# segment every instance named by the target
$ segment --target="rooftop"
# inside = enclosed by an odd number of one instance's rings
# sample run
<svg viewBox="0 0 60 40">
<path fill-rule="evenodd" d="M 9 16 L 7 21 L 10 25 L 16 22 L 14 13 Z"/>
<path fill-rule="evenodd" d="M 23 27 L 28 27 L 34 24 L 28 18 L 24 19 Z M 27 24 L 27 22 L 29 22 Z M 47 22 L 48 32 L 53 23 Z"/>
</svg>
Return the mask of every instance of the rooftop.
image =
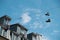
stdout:
<svg viewBox="0 0 60 40">
<path fill-rule="evenodd" d="M 22 29 L 26 30 L 27 32 L 27 29 L 25 27 L 18 23 L 14 24 L 12 24 L 11 27 L 14 26 L 18 26 Z"/>
<path fill-rule="evenodd" d="M 5 16 L 0 17 L 0 19 L 5 18 L 7 21 L 7 18 L 10 22 L 11 18 L 7 15 L 3 15 Z"/>
<path fill-rule="evenodd" d="M 27 34 L 29 35 L 30 34 L 34 36 L 40 35 L 41 36 L 43 35 L 41 35 L 37 33 L 32 32 L 32 33 Z"/>
</svg>

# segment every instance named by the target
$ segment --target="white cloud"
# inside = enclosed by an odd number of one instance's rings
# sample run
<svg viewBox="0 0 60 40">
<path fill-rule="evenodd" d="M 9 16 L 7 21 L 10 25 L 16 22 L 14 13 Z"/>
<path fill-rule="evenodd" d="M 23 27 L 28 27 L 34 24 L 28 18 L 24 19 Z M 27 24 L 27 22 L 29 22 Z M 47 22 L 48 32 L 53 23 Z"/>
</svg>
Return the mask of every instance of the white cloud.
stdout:
<svg viewBox="0 0 60 40">
<path fill-rule="evenodd" d="M 22 19 L 22 23 L 25 24 L 31 21 L 31 17 L 30 17 L 28 12 L 24 12 L 26 13 L 23 13 L 21 17 Z"/>
<path fill-rule="evenodd" d="M 60 31 L 56 30 L 55 30 L 52 32 L 56 33 L 60 32 Z"/>
<path fill-rule="evenodd" d="M 50 34 L 53 35 L 58 35 L 56 34 L 60 33 L 60 31 L 58 30 L 52 30 L 54 31 Z"/>
<path fill-rule="evenodd" d="M 41 12 L 41 10 L 39 9 L 31 8 L 27 8 L 23 10 L 23 13 L 21 17 L 22 19 L 22 23 L 25 24 L 29 22 L 30 22 L 32 17 L 28 15 L 32 14 L 29 12 L 33 12 L 36 13 L 37 16 L 41 16 L 39 15 Z M 34 15 L 35 15 L 35 14 L 34 13 Z"/>
</svg>

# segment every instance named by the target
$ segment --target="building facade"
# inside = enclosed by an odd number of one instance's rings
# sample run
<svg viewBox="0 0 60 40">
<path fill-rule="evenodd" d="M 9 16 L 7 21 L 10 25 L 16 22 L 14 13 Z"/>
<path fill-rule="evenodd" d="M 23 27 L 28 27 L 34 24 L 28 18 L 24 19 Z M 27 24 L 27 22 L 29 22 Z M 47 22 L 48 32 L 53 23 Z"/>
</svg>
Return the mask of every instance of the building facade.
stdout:
<svg viewBox="0 0 60 40">
<path fill-rule="evenodd" d="M 18 23 L 11 25 L 10 28 L 11 32 L 11 36 L 12 40 L 27 40 L 27 29 Z"/>
</svg>

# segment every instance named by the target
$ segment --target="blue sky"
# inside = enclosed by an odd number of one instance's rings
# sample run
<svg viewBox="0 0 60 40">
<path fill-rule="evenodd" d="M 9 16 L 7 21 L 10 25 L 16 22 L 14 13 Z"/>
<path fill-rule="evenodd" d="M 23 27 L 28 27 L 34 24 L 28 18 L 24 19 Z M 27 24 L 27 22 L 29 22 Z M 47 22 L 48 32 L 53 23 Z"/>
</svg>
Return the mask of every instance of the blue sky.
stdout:
<svg viewBox="0 0 60 40">
<path fill-rule="evenodd" d="M 59 28 L 60 24 L 60 0 L 0 0 L 0 17 L 4 15 L 7 15 L 11 17 L 12 19 L 10 23 L 12 24 L 16 23 L 20 22 L 19 23 L 23 25 L 29 30 L 28 33 L 33 32 L 38 33 L 43 35 L 44 39 L 42 40 L 60 40 L 60 26 Z M 51 19 L 51 22 L 49 23 L 44 22 L 49 18 Z M 50 14 L 50 16 L 49 17 L 45 16 L 45 12 L 46 13 L 49 12 Z"/>
</svg>

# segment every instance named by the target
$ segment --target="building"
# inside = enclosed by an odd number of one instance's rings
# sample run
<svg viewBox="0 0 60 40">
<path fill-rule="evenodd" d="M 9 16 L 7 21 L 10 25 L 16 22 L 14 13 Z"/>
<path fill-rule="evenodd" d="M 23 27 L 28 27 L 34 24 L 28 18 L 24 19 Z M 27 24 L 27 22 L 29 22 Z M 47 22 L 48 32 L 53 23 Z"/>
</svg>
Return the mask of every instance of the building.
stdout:
<svg viewBox="0 0 60 40">
<path fill-rule="evenodd" d="M 27 29 L 18 23 L 14 24 L 13 23 L 10 27 L 11 33 L 11 37 L 12 39 L 10 40 L 27 40 Z"/>
<path fill-rule="evenodd" d="M 29 33 L 27 36 L 28 40 L 42 40 L 42 35 L 35 33 L 31 32 L 33 33 Z"/>
<path fill-rule="evenodd" d="M 6 38 L 10 40 L 27 40 L 27 29 L 18 23 L 10 25 L 9 24 L 10 20 L 11 22 L 11 18 L 9 16 L 5 15 L 5 16 L 0 17 L 0 34 L 1 36 Z"/>
<path fill-rule="evenodd" d="M 5 15 L 1 17 L 0 18 L 0 40 L 41 40 L 42 35 L 35 33 L 31 33 L 27 34 L 27 32 L 28 30 L 23 26 L 21 24 L 17 23 L 11 25 L 8 23 L 12 20 L 11 19 L 9 16 Z"/>
<path fill-rule="evenodd" d="M 8 39 L 10 39 L 10 32 L 9 27 L 10 27 L 9 23 L 11 20 L 12 19 L 8 16 L 7 15 L 0 17 L 0 35 Z"/>
</svg>

